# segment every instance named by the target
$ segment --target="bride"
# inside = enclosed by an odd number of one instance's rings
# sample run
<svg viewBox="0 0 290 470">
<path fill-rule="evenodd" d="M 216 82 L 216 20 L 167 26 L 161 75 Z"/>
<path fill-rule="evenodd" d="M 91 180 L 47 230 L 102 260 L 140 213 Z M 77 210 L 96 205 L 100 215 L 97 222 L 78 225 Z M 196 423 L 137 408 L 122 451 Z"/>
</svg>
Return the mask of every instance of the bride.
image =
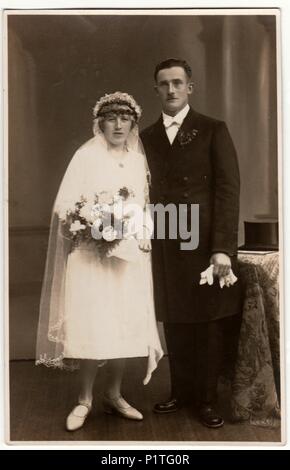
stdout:
<svg viewBox="0 0 290 470">
<path fill-rule="evenodd" d="M 81 385 L 77 404 L 67 417 L 66 424 L 67 430 L 76 430 L 82 426 L 92 407 L 94 383 L 98 368 L 105 364 L 109 373 L 103 397 L 103 404 L 105 412 L 117 414 L 129 419 L 142 420 L 142 414 L 127 403 L 120 393 L 126 357 L 148 357 L 146 378 L 142 382 L 148 383 L 152 373 L 163 354 L 158 335 L 154 312 L 150 249 L 152 222 L 146 207 L 148 200 L 148 171 L 146 159 L 139 140 L 138 127 L 141 111 L 133 97 L 125 93 L 116 92 L 100 98 L 94 109 L 94 136 L 76 151 L 65 173 L 54 204 L 51 222 L 48 251 L 40 305 L 40 313 L 38 330 L 36 364 L 67 369 L 80 368 Z M 123 230 L 127 222 L 127 236 L 117 240 L 116 231 L 110 226 L 104 227 L 104 220 L 93 218 L 99 210 L 99 217 L 104 203 L 110 208 L 115 208 L 117 202 L 123 204 L 123 212 L 127 215 L 121 223 Z M 134 205 L 142 209 L 143 218 L 134 218 L 128 207 Z"/>
</svg>

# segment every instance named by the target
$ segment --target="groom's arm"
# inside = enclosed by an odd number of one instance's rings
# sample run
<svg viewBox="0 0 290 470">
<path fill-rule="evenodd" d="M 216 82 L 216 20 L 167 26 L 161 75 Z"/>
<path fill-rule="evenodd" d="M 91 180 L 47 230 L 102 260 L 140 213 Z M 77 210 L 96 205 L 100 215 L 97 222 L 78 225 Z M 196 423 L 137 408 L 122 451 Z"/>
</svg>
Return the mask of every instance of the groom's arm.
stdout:
<svg viewBox="0 0 290 470">
<path fill-rule="evenodd" d="M 237 157 L 233 142 L 226 125 L 224 122 L 216 122 L 212 140 L 211 153 L 214 177 L 213 180 L 214 185 L 213 189 L 214 193 L 213 198 L 214 203 L 213 208 L 213 214 L 211 244 L 211 249 L 212 253 L 225 253 L 230 256 L 235 255 L 237 251 L 238 235 L 240 183 L 239 169 Z"/>
</svg>

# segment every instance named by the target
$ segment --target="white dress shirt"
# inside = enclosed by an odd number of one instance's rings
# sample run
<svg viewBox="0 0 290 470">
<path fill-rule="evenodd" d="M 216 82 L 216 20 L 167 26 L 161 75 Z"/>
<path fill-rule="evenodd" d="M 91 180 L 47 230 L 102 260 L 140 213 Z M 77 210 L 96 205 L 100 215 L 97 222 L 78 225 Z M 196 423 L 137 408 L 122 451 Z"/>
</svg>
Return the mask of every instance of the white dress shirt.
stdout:
<svg viewBox="0 0 290 470">
<path fill-rule="evenodd" d="M 174 116 L 170 116 L 162 112 L 163 118 L 163 122 L 167 136 L 169 139 L 171 146 L 176 136 L 178 131 L 184 120 L 190 108 L 188 104 L 179 112 L 179 113 Z"/>
</svg>

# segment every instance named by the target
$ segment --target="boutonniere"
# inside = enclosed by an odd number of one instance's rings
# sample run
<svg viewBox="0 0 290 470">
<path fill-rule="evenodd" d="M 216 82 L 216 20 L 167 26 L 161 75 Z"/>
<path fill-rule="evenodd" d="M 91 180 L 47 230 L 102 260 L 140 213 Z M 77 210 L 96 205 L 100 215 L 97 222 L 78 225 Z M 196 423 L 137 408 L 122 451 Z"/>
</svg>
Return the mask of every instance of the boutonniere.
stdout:
<svg viewBox="0 0 290 470">
<path fill-rule="evenodd" d="M 190 131 L 186 132 L 181 130 L 178 134 L 178 140 L 181 146 L 187 145 L 188 144 L 197 136 L 198 132 L 198 130 L 197 129 L 193 129 Z"/>
</svg>

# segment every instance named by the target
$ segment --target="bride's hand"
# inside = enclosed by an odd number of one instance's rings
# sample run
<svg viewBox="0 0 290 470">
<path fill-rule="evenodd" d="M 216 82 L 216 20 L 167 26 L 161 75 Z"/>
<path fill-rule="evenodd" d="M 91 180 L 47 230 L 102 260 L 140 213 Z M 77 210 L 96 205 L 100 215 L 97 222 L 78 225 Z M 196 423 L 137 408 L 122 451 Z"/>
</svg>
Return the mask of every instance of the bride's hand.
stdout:
<svg viewBox="0 0 290 470">
<path fill-rule="evenodd" d="M 151 241 L 147 239 L 142 239 L 138 241 L 138 245 L 141 251 L 142 250 L 144 252 L 150 252 L 151 250 Z"/>
</svg>

